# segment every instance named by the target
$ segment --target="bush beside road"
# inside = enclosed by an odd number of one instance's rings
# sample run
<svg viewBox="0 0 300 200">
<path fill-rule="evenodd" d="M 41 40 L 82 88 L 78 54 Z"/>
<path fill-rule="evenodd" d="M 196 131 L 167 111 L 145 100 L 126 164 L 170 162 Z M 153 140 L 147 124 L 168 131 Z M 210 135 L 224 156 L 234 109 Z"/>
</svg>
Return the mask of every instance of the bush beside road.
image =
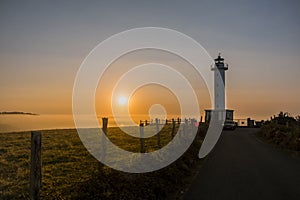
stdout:
<svg viewBox="0 0 300 200">
<path fill-rule="evenodd" d="M 280 112 L 277 116 L 271 117 L 271 120 L 264 123 L 260 130 L 257 134 L 257 136 L 261 137 L 269 142 L 286 149 L 288 149 L 299 152 L 300 150 L 300 116 L 294 117 L 291 116 L 287 113 Z"/>
</svg>

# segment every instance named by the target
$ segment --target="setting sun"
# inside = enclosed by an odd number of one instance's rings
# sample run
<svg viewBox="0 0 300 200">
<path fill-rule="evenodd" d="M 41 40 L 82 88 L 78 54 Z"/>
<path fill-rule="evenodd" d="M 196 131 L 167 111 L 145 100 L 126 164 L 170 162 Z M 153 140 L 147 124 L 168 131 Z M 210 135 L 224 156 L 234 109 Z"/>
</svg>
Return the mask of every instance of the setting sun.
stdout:
<svg viewBox="0 0 300 200">
<path fill-rule="evenodd" d="M 118 101 L 119 105 L 123 105 L 127 104 L 127 98 L 123 96 L 122 96 L 118 98 Z"/>
</svg>

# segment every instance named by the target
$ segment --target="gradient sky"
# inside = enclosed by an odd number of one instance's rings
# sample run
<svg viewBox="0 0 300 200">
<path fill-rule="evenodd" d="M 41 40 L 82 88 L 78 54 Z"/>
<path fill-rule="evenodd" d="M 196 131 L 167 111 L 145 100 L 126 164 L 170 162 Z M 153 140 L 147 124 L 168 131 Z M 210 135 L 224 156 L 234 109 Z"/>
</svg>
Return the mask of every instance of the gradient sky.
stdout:
<svg viewBox="0 0 300 200">
<path fill-rule="evenodd" d="M 299 90 L 300 82 L 300 44 L 300 2 L 296 0 L 268 1 L 257 0 L 247 1 L 121 1 L 85 1 L 47 1 L 43 3 L 39 1 L 1 1 L 0 14 L 0 111 L 8 111 L 12 110 L 34 112 L 44 114 L 67 114 L 72 112 L 72 89 L 76 73 L 86 55 L 100 42 L 112 35 L 132 28 L 150 26 L 170 28 L 184 33 L 197 40 L 214 58 L 220 51 L 229 65 L 226 76 L 227 80 L 227 107 L 236 110 L 236 118 L 244 118 L 249 116 L 258 119 L 264 119 L 283 110 L 295 115 L 300 113 L 300 94 Z"/>
</svg>

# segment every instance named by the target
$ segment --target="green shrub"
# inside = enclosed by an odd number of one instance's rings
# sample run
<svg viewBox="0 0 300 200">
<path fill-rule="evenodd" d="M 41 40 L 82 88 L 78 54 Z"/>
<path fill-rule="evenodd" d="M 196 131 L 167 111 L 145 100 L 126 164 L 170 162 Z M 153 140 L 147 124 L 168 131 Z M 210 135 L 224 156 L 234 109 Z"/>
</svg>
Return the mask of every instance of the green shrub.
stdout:
<svg viewBox="0 0 300 200">
<path fill-rule="evenodd" d="M 269 141 L 270 142 L 280 146 L 284 148 L 286 148 L 298 151 L 300 150 L 300 117 L 298 116 L 295 118 L 291 116 L 287 113 L 280 112 L 277 116 L 271 117 L 271 120 L 264 123 L 259 132 L 259 136 L 263 137 Z"/>
</svg>

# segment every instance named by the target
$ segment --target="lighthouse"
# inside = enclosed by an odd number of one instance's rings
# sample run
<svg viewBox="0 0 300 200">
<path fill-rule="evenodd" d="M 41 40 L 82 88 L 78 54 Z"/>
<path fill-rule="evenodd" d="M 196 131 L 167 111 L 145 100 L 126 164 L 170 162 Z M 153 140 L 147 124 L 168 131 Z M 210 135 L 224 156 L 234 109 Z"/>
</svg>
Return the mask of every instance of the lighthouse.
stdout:
<svg viewBox="0 0 300 200">
<path fill-rule="evenodd" d="M 212 113 L 214 113 L 216 118 L 223 123 L 225 121 L 233 121 L 233 114 L 234 110 L 232 110 L 226 109 L 225 102 L 226 98 L 225 97 L 225 73 L 228 69 L 228 64 L 224 63 L 224 58 L 222 58 L 220 52 L 218 56 L 214 61 L 215 62 L 211 67 L 212 72 L 213 70 L 214 76 L 214 109 L 210 110 L 212 109 L 205 110 L 205 122 L 209 122 L 212 116 Z"/>
<path fill-rule="evenodd" d="M 205 110 L 205 123 L 210 125 L 209 126 L 206 136 L 202 144 L 201 148 L 199 152 L 199 158 L 205 157 L 212 149 L 217 142 L 220 137 L 223 130 L 233 130 L 236 128 L 236 124 L 233 120 L 233 114 L 234 110 L 225 109 L 225 73 L 228 69 L 228 65 L 224 63 L 224 58 L 221 57 L 220 52 L 218 56 L 215 60 L 214 58 L 214 63 L 211 67 L 211 71 L 213 71 L 214 75 L 214 108 Z"/>
<path fill-rule="evenodd" d="M 220 52 L 218 56 L 215 60 L 214 58 L 215 63 L 211 68 L 211 69 L 214 73 L 214 110 L 218 112 L 219 111 L 224 111 L 225 109 L 225 71 L 228 70 L 228 65 L 224 63 L 224 58 L 221 57 Z"/>
</svg>

